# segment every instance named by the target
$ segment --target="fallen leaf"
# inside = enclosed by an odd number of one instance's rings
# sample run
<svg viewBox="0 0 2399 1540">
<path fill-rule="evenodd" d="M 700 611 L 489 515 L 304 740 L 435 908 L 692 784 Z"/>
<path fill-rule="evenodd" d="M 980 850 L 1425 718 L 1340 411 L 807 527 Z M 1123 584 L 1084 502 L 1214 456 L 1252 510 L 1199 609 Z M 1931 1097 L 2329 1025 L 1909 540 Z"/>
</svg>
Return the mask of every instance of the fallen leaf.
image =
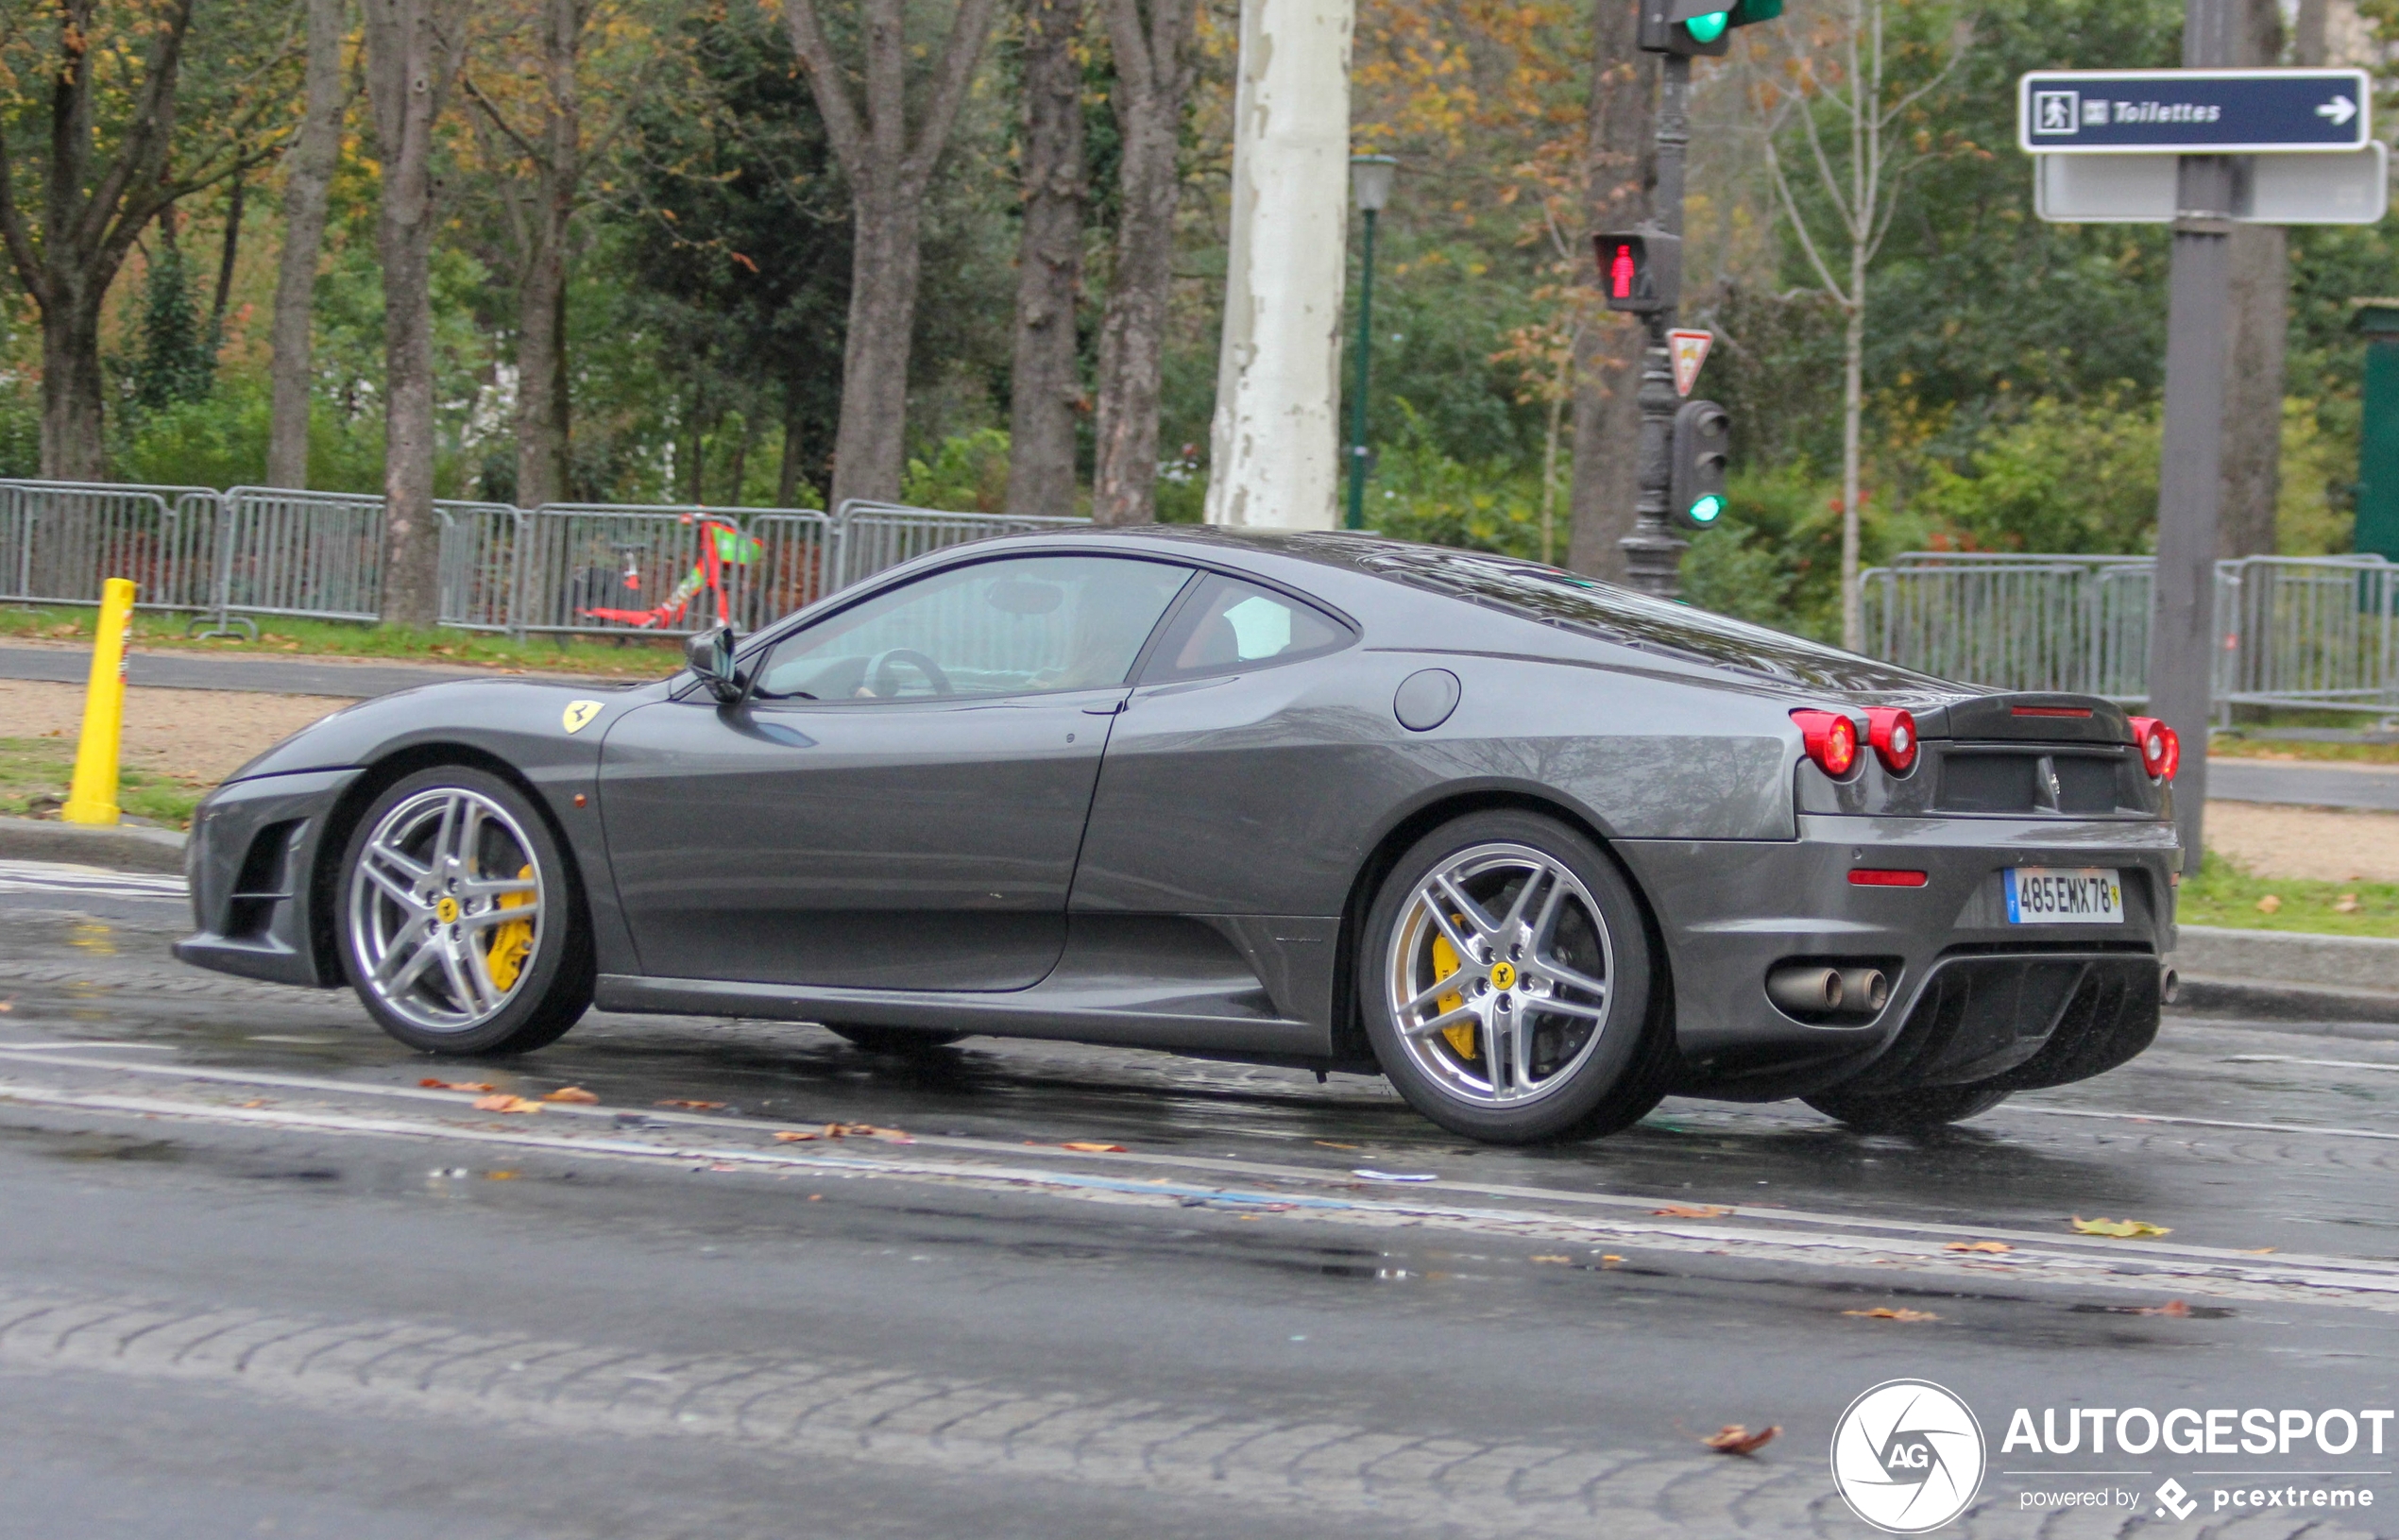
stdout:
<svg viewBox="0 0 2399 1540">
<path fill-rule="evenodd" d="M 485 1173 L 485 1179 L 497 1181 L 514 1180 L 518 1178 L 519 1173 L 513 1170 L 494 1170 Z"/>
<path fill-rule="evenodd" d="M 2255 907 L 2258 911 L 2270 915 L 2278 912 L 2283 904 L 2281 898 L 2277 895 L 2270 893 L 2257 901 Z"/>
<path fill-rule="evenodd" d="M 600 1099 L 597 1095 L 580 1087 L 570 1086 L 554 1090 L 538 1098 L 544 1102 L 570 1104 L 596 1104 Z"/>
<path fill-rule="evenodd" d="M 2279 1248 L 2271 1246 L 2256 1248 L 2240 1248 L 2240 1254 L 2254 1255 L 2267 1255 L 2275 1253 Z"/>
<path fill-rule="evenodd" d="M 1940 1318 L 1936 1313 L 1902 1308 L 1878 1307 L 1867 1310 L 1854 1310 L 1842 1312 L 1845 1316 L 1892 1320 L 1909 1323 L 1935 1322 Z"/>
<path fill-rule="evenodd" d="M 494 1084 L 480 1082 L 451 1082 L 437 1078 L 429 1077 L 419 1080 L 419 1086 L 425 1088 L 471 1092 L 492 1092 L 498 1089 Z"/>
<path fill-rule="evenodd" d="M 719 1101 L 712 1101 L 683 1099 L 668 1099 L 655 1102 L 655 1106 L 669 1108 L 678 1108 L 696 1110 L 714 1110 L 723 1108 L 726 1104 Z"/>
<path fill-rule="evenodd" d="M 811 1193 L 807 1195 L 806 1201 L 812 1202 L 822 1201 L 822 1194 Z"/>
<path fill-rule="evenodd" d="M 1621 1255 L 1611 1254 L 1602 1254 L 1601 1264 L 1604 1269 L 1611 1269 L 1621 1265 L 1625 1260 Z"/>
<path fill-rule="evenodd" d="M 2078 1233 L 2120 1238 L 2152 1237 L 2169 1235 L 2171 1229 L 2131 1219 L 2112 1220 L 2104 1218 L 2086 1220 L 2078 1215 L 2072 1218 L 2071 1226 Z"/>
<path fill-rule="evenodd" d="M 791 1130 L 781 1130 L 774 1133 L 773 1138 L 779 1142 L 793 1142 L 813 1141 L 823 1137 L 816 1133 L 803 1132 Z"/>
<path fill-rule="evenodd" d="M 1709 1218 L 1721 1217 L 1733 1212 L 1731 1209 L 1719 1206 L 1672 1204 L 1652 1210 L 1653 1215 L 1666 1217 L 1690 1218 Z"/>
<path fill-rule="evenodd" d="M 1988 1240 L 1970 1243 L 1948 1243 L 1944 1249 L 1960 1252 L 1991 1253 L 2006 1253 L 2013 1250 L 2012 1244 Z"/>
<path fill-rule="evenodd" d="M 2343 892 L 2332 906 L 2336 912 L 2346 914 L 2357 912 L 2362 906 L 2357 894 L 2354 892 Z"/>
<path fill-rule="evenodd" d="M 2186 1302 L 2174 1298 L 2160 1306 L 2140 1308 L 2135 1312 L 2143 1315 L 2172 1317 L 2187 1317 L 2192 1312 Z"/>
<path fill-rule="evenodd" d="M 1573 1259 L 1567 1256 L 1556 1255 L 1535 1255 L 1528 1258 L 1529 1262 L 1538 1263 L 1573 1265 Z"/>
<path fill-rule="evenodd" d="M 1323 1147 L 1345 1150 L 1353 1150 L 1361 1147 L 1355 1144 L 1317 1140 L 1312 1142 L 1319 1146 Z"/>
<path fill-rule="evenodd" d="M 501 1093 L 479 1098 L 471 1105 L 477 1110 L 509 1113 L 536 1113 L 542 1109 L 539 1103 L 507 1093 Z"/>
<path fill-rule="evenodd" d="M 1060 1147 L 1069 1151 L 1083 1153 L 1127 1153 L 1126 1147 L 1119 1144 L 1086 1141 L 1064 1142 Z"/>
<path fill-rule="evenodd" d="M 1704 1446 L 1722 1453 L 1744 1456 L 1749 1456 L 1775 1438 L 1781 1430 L 1780 1426 L 1771 1426 L 1753 1432 L 1744 1424 L 1730 1424 L 1723 1427 L 1715 1433 L 1699 1440 Z"/>
<path fill-rule="evenodd" d="M 247 1101 L 238 1105 L 245 1108 L 263 1108 L 271 1104 L 265 1099 L 260 1098 Z"/>
<path fill-rule="evenodd" d="M 13 1009 L 13 1002 L 9 1000 L 0 1000 L 0 1014 L 10 1013 Z"/>
</svg>

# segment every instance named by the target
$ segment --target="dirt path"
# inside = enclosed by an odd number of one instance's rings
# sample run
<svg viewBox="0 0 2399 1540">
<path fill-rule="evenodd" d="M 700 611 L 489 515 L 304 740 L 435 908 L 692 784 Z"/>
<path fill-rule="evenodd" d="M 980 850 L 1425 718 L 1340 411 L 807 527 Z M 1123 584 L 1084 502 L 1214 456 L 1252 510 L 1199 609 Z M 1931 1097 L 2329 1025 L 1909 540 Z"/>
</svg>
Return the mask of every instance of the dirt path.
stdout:
<svg viewBox="0 0 2399 1540">
<path fill-rule="evenodd" d="M 2332 810 L 2263 804 L 2209 801 L 2205 818 L 2206 843 L 2212 850 L 2231 857 L 2257 876 L 2340 881 L 2399 882 L 2399 813 L 2357 810 Z"/>
<path fill-rule="evenodd" d="M 153 770 L 200 784 L 213 784 L 268 747 L 333 711 L 356 702 L 338 698 L 133 686 L 128 687 L 123 758 L 126 767 Z M 0 680 L 0 737 L 57 737 L 65 740 L 69 753 L 80 730 L 85 691 L 80 685 Z"/>
</svg>

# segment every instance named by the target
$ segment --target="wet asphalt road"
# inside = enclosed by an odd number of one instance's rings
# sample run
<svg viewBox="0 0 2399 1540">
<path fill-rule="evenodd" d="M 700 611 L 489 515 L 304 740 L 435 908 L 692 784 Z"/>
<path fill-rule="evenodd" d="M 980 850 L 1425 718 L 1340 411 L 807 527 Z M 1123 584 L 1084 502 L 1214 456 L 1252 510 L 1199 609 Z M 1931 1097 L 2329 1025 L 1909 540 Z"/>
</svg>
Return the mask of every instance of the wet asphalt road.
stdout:
<svg viewBox="0 0 2399 1540">
<path fill-rule="evenodd" d="M 919 1063 L 869 1057 L 809 1026 L 594 1015 L 553 1049 L 506 1064 L 428 1061 L 380 1036 L 347 996 L 272 989 L 182 969 L 163 955 L 181 917 L 163 888 L 0 867 L 0 1540 L 150 1536 L 1800 1534 L 1862 1535 L 1826 1469 L 1831 1428 L 1848 1400 L 1881 1379 L 1918 1376 L 1958 1391 L 1982 1422 L 1992 1470 L 1957 1534 L 2356 1535 L 2399 1533 L 2399 1423 L 2380 1457 L 2002 1453 L 2014 1408 L 2384 1408 L 2399 1388 L 2399 1042 L 2173 1020 L 2156 1051 L 2096 1083 L 2026 1096 L 1937 1139 L 1853 1137 L 1803 1108 L 1672 1101 L 1635 1131 L 1593 1145 L 1520 1153 L 1469 1147 L 1416 1118 L 1378 1082 L 1065 1045 L 973 1040 Z M 2228 1470 L 2264 1486 L 2372 1489 L 2373 1510 L 2098 1514 L 2025 1512 L 2023 1492 L 2225 1486 Z M 599 1099 L 499 1114 L 428 1076 L 534 1098 L 572 1084 Z M 1785 1430 L 1753 1459 L 1712 1454 L 1696 1438 L 1732 1421 Z M 2074 1235 L 2072 1216 L 2144 1219 L 2169 1236 L 2120 1241 Z"/>
</svg>

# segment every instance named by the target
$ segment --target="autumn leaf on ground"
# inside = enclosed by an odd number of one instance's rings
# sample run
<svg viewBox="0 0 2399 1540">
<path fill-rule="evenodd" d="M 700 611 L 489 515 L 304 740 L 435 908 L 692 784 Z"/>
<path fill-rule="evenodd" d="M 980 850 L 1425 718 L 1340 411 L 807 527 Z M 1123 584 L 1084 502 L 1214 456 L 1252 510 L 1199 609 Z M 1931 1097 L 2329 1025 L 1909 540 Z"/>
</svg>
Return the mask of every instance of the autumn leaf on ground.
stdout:
<svg viewBox="0 0 2399 1540">
<path fill-rule="evenodd" d="M 2336 912 L 2346 914 L 2357 912 L 2362 907 L 2358 894 L 2353 892 L 2341 893 L 2332 906 Z"/>
<path fill-rule="evenodd" d="M 774 1133 L 773 1138 L 779 1142 L 794 1142 L 814 1141 L 822 1137 L 820 1134 L 791 1130 L 781 1130 Z"/>
<path fill-rule="evenodd" d="M 852 1138 L 874 1138 L 895 1142 L 913 1142 L 912 1138 L 897 1128 L 881 1127 L 867 1124 L 827 1123 L 823 1129 L 824 1137 L 832 1139 Z"/>
<path fill-rule="evenodd" d="M 1877 1307 L 1872 1309 L 1845 1311 L 1843 1315 L 1852 1317 L 1891 1320 L 1909 1323 L 1935 1322 L 1940 1318 L 1936 1313 L 1903 1308 Z"/>
<path fill-rule="evenodd" d="M 497 1181 L 502 1181 L 518 1179 L 519 1173 L 513 1170 L 501 1169 L 485 1172 L 485 1179 Z"/>
<path fill-rule="evenodd" d="M 2190 1307 L 2182 1299 L 2174 1299 L 2159 1306 L 2138 1308 L 2136 1314 L 2173 1317 L 2186 1317 L 2191 1314 Z"/>
<path fill-rule="evenodd" d="M 1723 1427 L 1715 1433 L 1699 1440 L 1704 1446 L 1722 1453 L 1749 1457 L 1782 1431 L 1778 1424 L 1753 1432 L 1744 1424 L 1730 1424 Z"/>
<path fill-rule="evenodd" d="M 2146 1222 L 2129 1219 L 2112 1220 L 2103 1217 L 2087 1220 L 2076 1214 L 2071 1221 L 2072 1227 L 2079 1233 L 2118 1238 L 2156 1237 L 2171 1233 L 2169 1228 L 2153 1226 Z"/>
<path fill-rule="evenodd" d="M 508 1113 L 537 1113 L 542 1109 L 539 1103 L 507 1093 L 501 1093 L 479 1098 L 472 1105 L 476 1110 Z"/>
<path fill-rule="evenodd" d="M 9 1000 L 0 1000 L 0 1014 L 10 1013 L 13 1009 L 13 1002 Z"/>
<path fill-rule="evenodd" d="M 543 1095 L 540 1100 L 551 1103 L 574 1104 L 596 1104 L 600 1099 L 597 1095 L 580 1087 L 570 1086 L 557 1089 Z"/>
<path fill-rule="evenodd" d="M 2240 1254 L 2253 1255 L 2269 1255 L 2278 1251 L 2277 1247 L 2268 1246 L 2256 1248 L 2240 1248 Z"/>
<path fill-rule="evenodd" d="M 1960 1252 L 1985 1253 L 2006 1253 L 2014 1250 L 2010 1244 L 1986 1240 L 1970 1243 L 1949 1243 L 1945 1245 L 1946 1250 Z"/>
<path fill-rule="evenodd" d="M 1652 1210 L 1653 1215 L 1667 1217 L 1689 1218 L 1711 1218 L 1724 1216 L 1732 1212 L 1731 1209 L 1719 1206 L 1671 1204 Z"/>
<path fill-rule="evenodd" d="M 677 1108 L 695 1110 L 714 1110 L 723 1108 L 726 1104 L 717 1101 L 680 1099 L 668 1099 L 655 1102 L 654 1105 L 665 1108 Z"/>
<path fill-rule="evenodd" d="M 1059 1146 L 1069 1151 L 1083 1153 L 1127 1153 L 1126 1147 L 1119 1144 L 1087 1141 L 1069 1141 Z"/>
<path fill-rule="evenodd" d="M 2279 895 L 2270 893 L 2257 901 L 2255 906 L 2258 911 L 2270 915 L 2278 912 L 2283 904 Z"/>
<path fill-rule="evenodd" d="M 1531 1263 L 1558 1264 L 1573 1265 L 1573 1258 L 1560 1255 L 1533 1255 L 1527 1259 Z"/>
<path fill-rule="evenodd" d="M 419 1087 L 457 1092 L 489 1093 L 497 1090 L 495 1084 L 481 1082 L 451 1082 L 434 1077 L 427 1077 L 419 1080 Z"/>
<path fill-rule="evenodd" d="M 1353 1150 L 1362 1147 L 1356 1144 L 1319 1140 L 1311 1142 L 1319 1146 L 1345 1150 Z"/>
</svg>

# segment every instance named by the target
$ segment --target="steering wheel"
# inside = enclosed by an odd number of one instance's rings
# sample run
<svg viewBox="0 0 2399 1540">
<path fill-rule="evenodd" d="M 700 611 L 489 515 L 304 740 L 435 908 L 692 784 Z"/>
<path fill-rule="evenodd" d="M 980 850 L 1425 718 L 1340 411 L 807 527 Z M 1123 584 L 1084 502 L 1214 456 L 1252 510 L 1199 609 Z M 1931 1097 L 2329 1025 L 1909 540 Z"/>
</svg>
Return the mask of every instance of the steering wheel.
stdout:
<svg viewBox="0 0 2399 1540">
<path fill-rule="evenodd" d="M 930 685 L 935 694 L 944 696 L 956 694 L 954 685 L 940 666 L 923 652 L 908 648 L 894 648 L 876 654 L 866 670 L 869 690 L 877 698 L 888 698 L 897 694 L 900 685 L 893 671 L 896 666 L 905 665 L 916 668 Z"/>
</svg>

